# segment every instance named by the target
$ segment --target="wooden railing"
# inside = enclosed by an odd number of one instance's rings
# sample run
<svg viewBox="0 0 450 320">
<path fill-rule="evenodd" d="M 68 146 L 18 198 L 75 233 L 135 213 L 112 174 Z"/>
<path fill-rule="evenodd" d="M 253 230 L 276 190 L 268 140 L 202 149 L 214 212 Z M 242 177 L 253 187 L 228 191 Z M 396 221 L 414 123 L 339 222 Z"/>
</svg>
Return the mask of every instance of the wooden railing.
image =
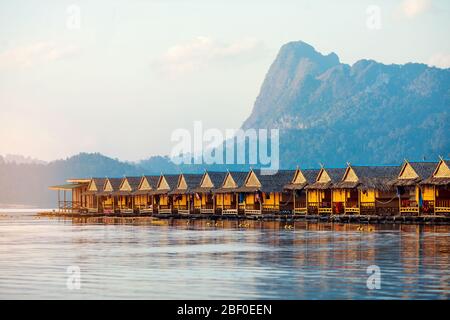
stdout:
<svg viewBox="0 0 450 320">
<path fill-rule="evenodd" d="M 173 204 L 173 208 L 179 210 L 188 210 L 188 205 L 186 204 L 187 205 L 182 204 L 184 205 L 179 204 L 175 204 L 174 206 Z"/>
<path fill-rule="evenodd" d="M 139 212 L 139 213 L 143 214 L 148 213 L 146 214 L 151 213 L 153 213 L 153 205 L 148 205 L 148 204 L 146 205 L 141 205 L 137 206 L 137 208 Z"/>
<path fill-rule="evenodd" d="M 348 208 L 358 208 L 358 201 L 346 201 L 345 203 L 345 207 Z"/>
<path fill-rule="evenodd" d="M 171 205 L 158 205 L 158 213 L 163 214 L 168 213 L 172 213 Z"/>
<path fill-rule="evenodd" d="M 75 201 L 59 201 L 58 203 L 58 207 L 59 211 L 66 212 L 78 212 L 82 209 L 81 202 Z"/>
<path fill-rule="evenodd" d="M 434 212 L 437 213 L 450 213 L 450 200 L 436 200 L 436 203 L 434 208 Z"/>
<path fill-rule="evenodd" d="M 332 214 L 332 211 L 331 202 L 327 201 L 321 201 L 323 202 L 319 202 L 318 213 L 321 214 Z"/>
<path fill-rule="evenodd" d="M 199 207 L 200 213 L 205 214 L 213 214 L 214 212 L 214 207 L 213 203 L 205 203 L 207 204 L 202 204 L 200 208 Z"/>
<path fill-rule="evenodd" d="M 258 204 L 245 204 L 245 210 L 258 210 L 260 209 L 260 205 Z"/>
<path fill-rule="evenodd" d="M 265 211 L 273 212 L 274 211 L 279 211 L 280 208 L 279 205 L 275 204 L 263 204 L 262 210 Z"/>
<path fill-rule="evenodd" d="M 238 207 L 237 209 L 236 205 L 224 205 L 219 207 L 223 208 L 222 209 L 222 214 L 237 214 L 238 212 Z"/>
<path fill-rule="evenodd" d="M 399 208 L 400 214 L 405 213 L 418 214 L 419 212 L 419 206 L 417 201 L 413 200 L 401 200 L 400 203 L 400 210 Z"/>
</svg>

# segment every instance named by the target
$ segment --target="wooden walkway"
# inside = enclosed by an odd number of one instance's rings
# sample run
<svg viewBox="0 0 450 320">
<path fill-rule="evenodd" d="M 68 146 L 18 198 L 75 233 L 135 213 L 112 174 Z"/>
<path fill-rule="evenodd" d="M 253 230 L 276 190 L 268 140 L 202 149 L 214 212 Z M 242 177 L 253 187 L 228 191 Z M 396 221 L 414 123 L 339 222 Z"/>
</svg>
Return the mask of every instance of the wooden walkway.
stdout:
<svg viewBox="0 0 450 320">
<path fill-rule="evenodd" d="M 42 212 L 37 215 L 45 217 L 66 218 L 119 218 L 128 219 L 150 217 L 160 219 L 188 219 L 197 220 L 201 219 L 216 220 L 240 220 L 244 219 L 249 220 L 276 221 L 300 221 L 323 222 L 348 223 L 386 224 L 423 224 L 450 225 L 450 216 L 438 215 L 404 216 L 386 216 L 364 215 L 309 215 L 273 214 L 243 215 L 245 214 L 233 215 L 209 214 L 118 214 L 88 213 L 71 213 L 49 212 Z"/>
</svg>

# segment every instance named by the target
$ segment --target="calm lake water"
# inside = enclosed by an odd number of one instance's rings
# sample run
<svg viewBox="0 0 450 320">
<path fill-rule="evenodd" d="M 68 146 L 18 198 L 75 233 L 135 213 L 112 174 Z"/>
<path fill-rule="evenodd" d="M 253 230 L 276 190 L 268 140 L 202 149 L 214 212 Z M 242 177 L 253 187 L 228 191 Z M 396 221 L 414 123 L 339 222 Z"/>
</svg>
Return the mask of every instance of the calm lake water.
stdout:
<svg viewBox="0 0 450 320">
<path fill-rule="evenodd" d="M 83 221 L 39 218 L 30 213 L 11 213 L 1 212 L 0 217 L 0 298 L 51 299 L 441 299 L 450 299 L 450 226 L 366 226 L 337 224 L 297 222 L 290 228 L 281 222 L 225 221 L 215 225 L 207 221 L 152 221 L 148 218 L 130 224 L 119 224 L 111 219 L 106 221 L 95 220 Z M 381 289 L 369 290 L 367 286 L 367 267 L 376 264 L 380 269 Z M 66 269 L 71 266 L 80 270 L 80 289 L 67 285 L 69 274 Z"/>
</svg>

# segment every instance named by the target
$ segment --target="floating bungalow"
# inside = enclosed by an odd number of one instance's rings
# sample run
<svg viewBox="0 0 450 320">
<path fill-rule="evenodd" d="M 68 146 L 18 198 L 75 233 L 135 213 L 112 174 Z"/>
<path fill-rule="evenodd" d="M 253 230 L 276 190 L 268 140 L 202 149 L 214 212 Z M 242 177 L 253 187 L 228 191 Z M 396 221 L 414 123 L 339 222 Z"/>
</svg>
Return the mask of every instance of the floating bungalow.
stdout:
<svg viewBox="0 0 450 320">
<path fill-rule="evenodd" d="M 92 202 L 92 196 L 88 195 L 88 190 L 91 180 L 92 179 L 69 179 L 67 184 L 51 186 L 49 188 L 50 190 L 54 190 L 58 192 L 58 210 L 62 212 L 81 212 L 87 208 L 93 206 Z M 68 200 L 68 193 L 72 194 L 70 200 Z M 63 197 L 61 197 L 61 190 L 63 194 Z"/>
<path fill-rule="evenodd" d="M 398 210 L 398 204 L 396 191 L 389 182 L 398 175 L 399 167 L 395 166 L 353 166 L 349 164 L 341 181 L 332 187 L 333 199 L 333 214 L 359 214 L 370 215 L 383 213 L 384 214 L 395 214 Z"/>
<path fill-rule="evenodd" d="M 426 184 L 421 188 L 420 183 L 430 177 L 436 169 L 438 163 L 434 162 L 410 162 L 405 160 L 401 168 L 397 178 L 393 180 L 392 185 L 396 187 L 399 201 L 399 211 L 401 215 L 418 215 L 421 210 L 426 213 L 431 213 L 435 209 L 430 207 L 434 205 L 434 188 L 431 186 Z"/>
<path fill-rule="evenodd" d="M 422 209 L 424 213 L 435 213 L 433 214 L 450 213 L 450 161 L 441 158 L 431 177 L 427 178 L 420 183 L 420 187 L 423 188 L 423 202 Z"/>
<path fill-rule="evenodd" d="M 99 199 L 100 206 L 96 212 L 102 212 L 108 214 L 117 213 L 115 212 L 121 213 L 122 208 L 127 206 L 126 200 L 122 197 L 117 197 L 117 194 L 120 188 L 122 182 L 122 178 L 106 178 L 103 188 L 103 192 L 97 192 L 97 196 Z"/>
<path fill-rule="evenodd" d="M 213 190 L 219 188 L 224 180 L 227 174 L 226 172 L 209 172 L 205 171 L 198 186 L 191 191 L 194 193 L 194 213 L 209 214 L 215 213 L 215 199 L 214 195 Z"/>
<path fill-rule="evenodd" d="M 243 185 L 235 190 L 238 194 L 237 198 L 240 205 L 243 205 L 245 214 L 256 214 L 282 212 L 286 212 L 289 210 L 290 198 L 290 194 L 284 191 L 284 186 L 290 181 L 291 181 L 295 171 L 291 170 L 280 170 L 273 174 L 263 174 L 261 170 L 250 170 L 245 179 Z"/>
<path fill-rule="evenodd" d="M 149 176 L 145 175 L 141 177 L 140 182 L 138 186 L 136 191 L 134 192 L 134 196 L 136 200 L 135 203 L 135 208 L 138 213 L 143 214 L 152 214 L 154 206 L 154 198 L 151 192 L 157 188 L 160 176 Z"/>
<path fill-rule="evenodd" d="M 121 213 L 128 214 L 136 213 L 135 212 L 140 205 L 141 198 L 139 196 L 135 196 L 135 192 L 136 192 L 140 184 L 141 178 L 139 177 L 124 177 L 121 181 L 118 191 L 112 195 L 117 197 L 117 201 L 119 205 L 117 210 Z"/>
<path fill-rule="evenodd" d="M 154 203 L 153 213 L 165 214 L 169 214 L 172 213 L 172 197 L 169 196 L 169 193 L 177 186 L 178 180 L 178 175 L 167 175 L 161 174 L 155 189 L 150 191 L 149 194 L 153 197 Z"/>
<path fill-rule="evenodd" d="M 87 194 L 87 204 L 86 211 L 90 213 L 97 213 L 102 212 L 100 198 L 100 193 L 102 193 L 105 184 L 106 178 L 91 178 L 88 186 L 86 194 Z"/>
<path fill-rule="evenodd" d="M 237 215 L 239 211 L 243 212 L 245 209 L 245 204 L 243 199 L 239 199 L 239 194 L 238 190 L 243 184 L 247 176 L 247 172 L 232 172 L 228 171 L 221 186 L 213 191 L 215 199 L 215 213 L 224 214 L 232 214 Z"/>
<path fill-rule="evenodd" d="M 197 187 L 200 183 L 202 179 L 203 175 L 199 174 L 180 174 L 178 178 L 178 182 L 176 188 L 169 193 L 172 199 L 173 207 L 172 213 L 187 214 L 192 213 L 194 209 L 193 196 L 193 189 Z"/>
<path fill-rule="evenodd" d="M 289 183 L 284 186 L 285 191 L 290 192 L 292 196 L 292 213 L 297 214 L 307 214 L 308 210 L 307 201 L 307 191 L 305 187 L 315 182 L 317 177 L 320 170 L 316 169 L 311 169 L 301 170 L 297 168 L 292 179 Z"/>
<path fill-rule="evenodd" d="M 341 202 L 344 200 L 337 194 L 333 194 L 332 190 L 333 186 L 340 182 L 346 170 L 342 168 L 331 168 L 329 169 L 321 168 L 314 183 L 306 186 L 307 192 L 307 210 L 308 214 L 333 214 L 333 202 Z"/>
<path fill-rule="evenodd" d="M 346 168 L 335 168 L 280 170 L 272 174 L 265 174 L 260 170 L 250 170 L 246 172 L 205 172 L 201 174 L 187 174 L 113 178 L 69 179 L 66 184 L 48 187 L 58 192 L 58 211 L 64 213 L 115 214 L 174 214 L 237 215 L 260 216 L 266 213 L 270 215 L 289 214 L 348 216 L 358 215 L 365 216 L 426 216 L 430 215 L 439 216 L 450 214 L 450 161 L 441 158 L 439 162 L 410 162 L 406 160 L 401 166 L 355 166 L 348 163 Z"/>
</svg>

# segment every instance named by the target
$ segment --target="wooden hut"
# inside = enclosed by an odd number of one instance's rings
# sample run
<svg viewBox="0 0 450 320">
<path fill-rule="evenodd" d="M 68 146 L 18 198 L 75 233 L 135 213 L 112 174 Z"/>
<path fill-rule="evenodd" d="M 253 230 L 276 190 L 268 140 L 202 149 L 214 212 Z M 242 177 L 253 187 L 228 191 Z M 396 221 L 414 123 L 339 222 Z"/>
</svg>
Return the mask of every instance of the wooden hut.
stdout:
<svg viewBox="0 0 450 320">
<path fill-rule="evenodd" d="M 284 186 L 290 181 L 291 181 L 295 171 L 291 170 L 279 170 L 271 174 L 267 171 L 265 175 L 261 170 L 255 170 L 251 169 L 247 175 L 242 186 L 236 189 L 238 195 L 239 203 L 244 203 L 244 214 L 278 213 L 281 211 L 285 212 L 289 210 L 288 206 L 290 198 L 290 194 L 284 191 Z"/>
<path fill-rule="evenodd" d="M 154 197 L 150 193 L 157 188 L 158 182 L 161 176 L 151 176 L 145 175 L 141 177 L 140 182 L 137 189 L 134 193 L 135 199 L 135 207 L 137 211 L 141 214 L 152 214 L 154 206 Z"/>
<path fill-rule="evenodd" d="M 155 189 L 149 192 L 150 195 L 153 196 L 154 202 L 154 212 L 161 214 L 165 214 L 172 213 L 172 198 L 168 196 L 170 192 L 177 186 L 178 180 L 179 175 L 167 175 L 161 174 L 158 181 L 157 186 Z"/>
<path fill-rule="evenodd" d="M 214 197 L 213 190 L 220 187 L 224 180 L 227 173 L 225 172 L 209 172 L 205 171 L 198 186 L 192 190 L 194 197 L 194 212 L 198 212 L 202 214 L 213 214 L 215 211 Z"/>
<path fill-rule="evenodd" d="M 315 214 L 333 214 L 333 195 L 332 188 L 336 183 L 340 182 L 344 174 L 346 169 L 342 168 L 321 168 L 318 174 L 314 183 L 306 186 L 305 189 L 307 189 L 307 209 L 308 213 Z"/>
<path fill-rule="evenodd" d="M 91 179 L 67 179 L 67 184 L 61 185 L 50 186 L 49 189 L 54 190 L 58 192 L 58 200 L 57 207 L 59 212 L 78 213 L 87 211 L 88 203 L 88 198 L 86 194 L 88 187 L 90 183 Z M 62 198 L 61 195 L 61 190 L 62 192 Z"/>
<path fill-rule="evenodd" d="M 291 193 L 292 205 L 292 213 L 297 214 L 307 214 L 307 191 L 305 187 L 315 182 L 317 176 L 320 170 L 318 169 L 311 169 L 301 170 L 297 168 L 291 181 L 283 187 L 286 191 Z"/>
<path fill-rule="evenodd" d="M 422 210 L 423 213 L 444 214 L 450 214 L 450 160 L 445 160 L 441 158 L 432 175 L 432 176 L 424 180 L 420 183 L 422 191 L 424 195 Z M 433 197 L 428 200 L 425 198 L 425 194 L 431 193 L 432 191 Z"/>
<path fill-rule="evenodd" d="M 117 197 L 117 201 L 120 205 L 119 204 L 119 209 L 120 213 L 131 214 L 135 212 L 135 208 L 136 202 L 140 200 L 140 198 L 136 198 L 134 194 L 137 190 L 141 181 L 141 177 L 124 177 L 121 181 L 118 191 L 112 194 Z"/>
<path fill-rule="evenodd" d="M 117 212 L 121 212 L 122 208 L 126 206 L 125 200 L 117 196 L 117 192 L 118 192 L 123 179 L 124 178 L 106 178 L 102 192 L 96 192 L 103 211 L 103 213 L 109 214 Z"/>
<path fill-rule="evenodd" d="M 393 214 L 398 212 L 398 203 L 395 189 L 390 183 L 398 174 L 400 168 L 397 166 L 353 166 L 349 164 L 341 181 L 333 186 L 333 214 L 363 214 L 367 215 L 379 213 L 385 213 Z"/>
<path fill-rule="evenodd" d="M 399 200 L 399 211 L 401 215 L 417 215 L 421 212 L 421 208 L 425 206 L 427 208 L 434 199 L 434 188 L 426 184 L 422 189 L 419 184 L 423 181 L 431 177 L 438 164 L 437 162 L 410 162 L 405 160 L 401 168 L 397 178 L 393 180 L 392 185 L 396 187 Z"/>
<path fill-rule="evenodd" d="M 99 213 L 103 212 L 102 203 L 101 204 L 99 193 L 103 192 L 103 190 L 105 183 L 106 179 L 104 178 L 91 178 L 86 192 L 87 198 L 87 211 L 90 213 Z"/>
<path fill-rule="evenodd" d="M 215 207 L 215 212 L 223 214 L 238 214 L 240 210 L 245 211 L 243 199 L 239 199 L 237 189 L 242 186 L 246 178 L 247 174 L 246 172 L 230 172 L 228 171 L 220 187 L 213 190 L 214 195 Z"/>
<path fill-rule="evenodd" d="M 169 193 L 169 194 L 172 199 L 173 209 L 172 207 L 173 212 L 180 214 L 189 214 L 194 211 L 193 194 L 193 189 L 199 185 L 203 175 L 201 174 L 179 174 L 178 180 L 176 188 Z"/>
</svg>

